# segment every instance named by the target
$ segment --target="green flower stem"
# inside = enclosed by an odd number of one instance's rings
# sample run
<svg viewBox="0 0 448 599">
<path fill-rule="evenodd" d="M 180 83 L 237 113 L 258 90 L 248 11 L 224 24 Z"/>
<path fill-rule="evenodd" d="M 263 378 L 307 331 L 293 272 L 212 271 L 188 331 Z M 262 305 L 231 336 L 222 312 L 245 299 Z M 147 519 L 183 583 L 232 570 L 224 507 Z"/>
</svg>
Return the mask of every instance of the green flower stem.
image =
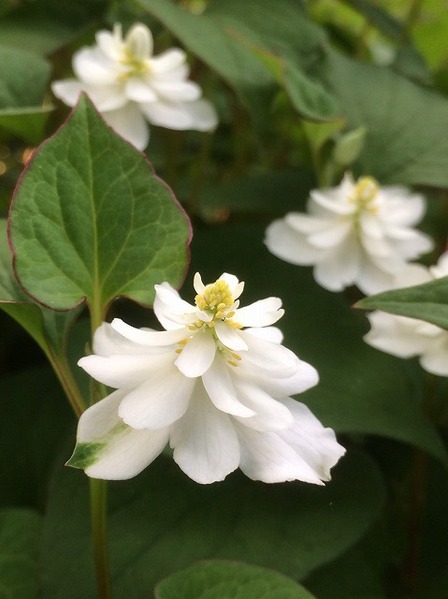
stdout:
<svg viewBox="0 0 448 599">
<path fill-rule="evenodd" d="M 91 514 L 94 556 L 96 573 L 98 599 L 112 599 L 112 593 L 109 570 L 107 546 L 107 482 L 103 480 L 90 479 L 90 492 Z"/>
<path fill-rule="evenodd" d="M 86 408 L 84 400 L 65 356 L 57 355 L 47 348 L 41 345 L 60 382 L 78 419 Z"/>
<path fill-rule="evenodd" d="M 96 578 L 97 583 L 98 599 L 112 599 L 108 553 L 107 526 L 107 481 L 95 479 L 90 479 L 90 500 L 93 544 Z M 95 332 L 105 319 L 106 315 L 106 308 L 98 301 L 89 306 L 90 310 L 91 320 L 92 339 Z M 91 391 L 91 405 L 103 398 L 105 394 L 105 390 L 104 386 L 92 380 Z M 95 294 L 100 299 L 100 293 Z"/>
</svg>

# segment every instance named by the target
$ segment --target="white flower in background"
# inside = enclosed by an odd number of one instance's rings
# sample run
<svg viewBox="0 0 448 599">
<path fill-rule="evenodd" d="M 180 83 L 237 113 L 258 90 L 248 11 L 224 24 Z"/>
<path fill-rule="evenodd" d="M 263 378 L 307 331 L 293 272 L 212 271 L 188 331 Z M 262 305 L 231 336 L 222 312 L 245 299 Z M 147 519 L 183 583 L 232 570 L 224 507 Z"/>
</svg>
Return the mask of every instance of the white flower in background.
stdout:
<svg viewBox="0 0 448 599">
<path fill-rule="evenodd" d="M 374 311 L 368 315 L 371 327 L 370 331 L 364 336 L 364 340 L 371 346 L 390 354 L 404 358 L 420 356 L 420 365 L 429 372 L 437 375 L 448 376 L 448 331 L 425 321 L 387 313 L 380 311 Z M 429 269 L 418 265 L 409 265 L 409 270 L 405 270 L 395 281 L 394 288 L 403 288 L 429 282 L 448 275 L 448 253 L 444 253 L 440 258 L 437 264 Z"/>
<path fill-rule="evenodd" d="M 323 426 L 305 405 L 288 397 L 316 385 L 318 378 L 316 370 L 282 345 L 282 333 L 273 325 L 283 314 L 279 298 L 270 297 L 239 309 L 239 298 L 244 286 L 235 276 L 225 273 L 214 283 L 204 287 L 199 273 L 194 276 L 195 306 L 185 302 L 169 284 L 156 285 L 155 314 L 166 331 L 133 328 L 117 318 L 111 324 L 103 323 L 94 336 L 94 354 L 81 359 L 78 364 L 94 378 L 117 390 L 84 412 L 79 422 L 75 452 L 68 464 L 83 468 L 89 476 L 107 479 L 126 479 L 138 474 L 159 455 L 168 443 L 174 451 L 174 460 L 191 479 L 204 484 L 222 480 L 238 467 L 250 478 L 271 483 L 297 479 L 317 484 L 330 479 L 330 469 L 346 451 L 337 442 L 333 430 Z"/>
<path fill-rule="evenodd" d="M 185 52 L 177 48 L 170 49 L 157 56 L 153 56 L 153 39 L 150 31 L 144 24 L 135 24 L 123 39 L 121 25 L 116 24 L 112 33 L 108 31 L 99 31 L 96 35 L 96 46 L 81 48 L 73 57 L 73 70 L 77 78 L 53 82 L 52 92 L 67 105 L 74 107 L 81 91 L 85 91 L 106 120 L 119 134 L 141 150 L 146 147 L 149 139 L 149 129 L 146 122 L 171 129 L 209 131 L 217 126 L 217 114 L 210 102 L 201 99 L 202 93 L 200 86 L 188 79 L 189 72 Z"/>
<path fill-rule="evenodd" d="M 380 187 L 372 177 L 362 177 L 355 182 L 347 173 L 338 187 L 329 189 L 312 191 L 308 206 L 309 214 L 289 213 L 285 218 L 273 222 L 267 229 L 265 242 L 269 250 L 278 257 L 290 263 L 301 265 L 314 265 L 314 277 L 320 285 L 332 291 L 340 291 L 345 287 L 355 284 L 366 294 L 372 294 L 391 288 L 394 276 L 400 272 L 408 262 L 431 250 L 434 244 L 428 236 L 411 228 L 421 220 L 425 209 L 424 198 L 401 187 Z"/>
</svg>

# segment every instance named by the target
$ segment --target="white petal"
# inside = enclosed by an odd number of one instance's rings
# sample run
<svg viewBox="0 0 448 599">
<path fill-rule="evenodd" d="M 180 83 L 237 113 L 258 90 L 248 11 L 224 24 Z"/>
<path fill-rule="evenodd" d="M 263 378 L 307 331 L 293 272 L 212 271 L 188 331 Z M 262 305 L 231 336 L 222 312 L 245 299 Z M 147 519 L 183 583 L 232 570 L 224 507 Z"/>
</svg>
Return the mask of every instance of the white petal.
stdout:
<svg viewBox="0 0 448 599">
<path fill-rule="evenodd" d="M 104 113 L 103 116 L 108 123 L 115 131 L 139 150 L 144 150 L 148 144 L 149 138 L 149 128 L 137 105 L 129 102 L 128 104 L 119 109 Z"/>
<path fill-rule="evenodd" d="M 194 101 L 200 98 L 202 94 L 200 86 L 193 82 L 189 81 L 174 81 L 152 78 L 152 85 L 158 96 L 170 102 L 189 102 Z"/>
<path fill-rule="evenodd" d="M 166 282 L 160 285 L 155 285 L 156 294 L 153 307 L 155 315 L 164 328 L 168 330 L 176 329 L 192 323 L 198 318 L 198 308 L 181 299 L 177 291 Z"/>
<path fill-rule="evenodd" d="M 234 351 L 244 351 L 248 349 L 248 347 L 237 330 L 234 329 L 224 322 L 218 320 L 215 324 L 215 330 L 218 338 L 224 346 Z"/>
<path fill-rule="evenodd" d="M 240 455 L 238 440 L 230 418 L 225 414 L 216 409 L 210 402 L 201 385 L 199 384 L 185 416 L 173 425 L 170 436 L 170 444 L 174 449 L 174 459 L 181 469 L 192 479 L 201 484 L 209 484 L 223 479 L 238 467 Z"/>
<path fill-rule="evenodd" d="M 241 377 L 234 377 L 235 386 L 238 396 L 242 403 L 253 411 L 255 415 L 245 418 L 234 417 L 247 427 L 262 431 L 274 431 L 286 428 L 292 425 L 294 420 L 288 408 L 281 403 L 272 398 L 269 394 L 259 388 L 256 381 L 253 384 Z"/>
<path fill-rule="evenodd" d="M 173 364 L 176 355 L 174 351 L 165 351 L 161 354 L 131 355 L 118 355 L 107 357 L 96 355 L 85 356 L 78 361 L 78 365 L 96 380 L 108 386 L 115 388 L 128 388 L 136 387 L 156 374 L 163 368 L 170 364 Z"/>
<path fill-rule="evenodd" d="M 360 265 L 356 281 L 355 281 L 360 290 L 367 295 L 370 295 L 393 288 L 395 278 L 394 274 L 382 270 L 373 262 L 368 257 L 363 259 Z"/>
<path fill-rule="evenodd" d="M 237 430 L 241 446 L 241 460 L 240 467 L 245 474 L 253 479 L 271 483 L 297 479 L 307 482 L 318 484 L 330 479 L 330 469 L 345 452 L 344 448 L 337 443 L 334 433 L 331 429 L 324 428 L 321 424 L 303 404 L 287 399 L 284 403 L 294 416 L 294 424 L 290 427 L 275 433 L 264 433 L 251 430 L 239 425 Z"/>
<path fill-rule="evenodd" d="M 195 381 L 180 374 L 178 370 L 172 367 L 161 369 L 139 386 L 127 393 L 119 406 L 119 415 L 125 423 L 135 429 L 141 429 L 158 430 L 170 425 L 181 417 L 186 412 L 195 383 Z"/>
<path fill-rule="evenodd" d="M 85 468 L 86 474 L 91 477 L 112 480 L 119 480 L 131 478 L 139 473 L 159 455 L 167 444 L 169 435 L 168 429 L 156 431 L 136 431 L 122 423 L 118 416 L 118 408 L 123 396 L 122 391 L 116 391 L 110 395 L 92 406 L 82 414 L 78 426 L 77 440 L 78 444 L 87 444 L 92 443 L 93 463 Z"/>
<path fill-rule="evenodd" d="M 185 346 L 176 361 L 175 364 L 182 374 L 192 378 L 200 376 L 209 369 L 213 361 L 216 350 L 216 344 L 209 330 L 199 330 Z"/>
<path fill-rule="evenodd" d="M 368 315 L 368 317 L 372 329 L 363 337 L 364 341 L 373 347 L 396 356 L 406 358 L 421 354 L 429 348 L 433 341 L 433 336 L 429 336 L 420 334 L 417 327 L 421 321 L 400 316 L 398 316 L 379 311 L 375 311 Z M 438 328 L 434 327 L 434 331 L 437 335 Z"/>
<path fill-rule="evenodd" d="M 275 297 L 270 297 L 262 300 L 259 300 L 243 308 L 236 310 L 234 320 L 246 327 L 262 327 L 271 325 L 278 321 L 283 316 L 284 312 L 281 308 L 282 303 L 280 299 Z"/>
<path fill-rule="evenodd" d="M 53 93 L 57 98 L 61 100 L 67 105 L 71 107 L 75 106 L 79 98 L 79 96 L 84 89 L 82 85 L 78 80 L 74 79 L 63 80 L 55 81 L 51 84 L 51 88 Z"/>
<path fill-rule="evenodd" d="M 122 37 L 121 26 L 120 24 L 115 24 L 113 33 L 104 30 L 97 32 L 95 37 L 98 47 L 103 54 L 112 61 L 118 61 L 123 57 L 124 46 Z"/>
<path fill-rule="evenodd" d="M 283 220 L 276 220 L 266 229 L 265 244 L 270 252 L 279 258 L 296 265 L 309 265 L 313 264 L 321 258 L 325 251 L 320 248 L 316 248 L 309 243 L 304 234 L 299 233 L 295 231 Z"/>
<path fill-rule="evenodd" d="M 241 457 L 240 462 L 240 467 L 244 474 L 253 480 L 258 480 L 267 483 L 275 483 L 295 480 L 299 480 L 319 485 L 323 484 L 317 473 L 295 452 L 293 448 L 280 437 L 278 433 L 270 432 L 260 432 L 240 425 L 236 427 L 240 444 Z"/>
<path fill-rule="evenodd" d="M 249 348 L 248 352 L 244 354 L 244 360 L 247 360 L 254 365 L 266 371 L 270 375 L 287 377 L 292 375 L 297 371 L 299 360 L 293 352 L 283 346 L 252 335 L 246 331 L 240 331 L 240 335 L 247 344 Z"/>
<path fill-rule="evenodd" d="M 276 399 L 282 399 L 288 396 L 301 393 L 316 385 L 319 381 L 318 373 L 315 368 L 303 360 L 297 359 L 295 371 L 285 374 L 281 372 L 261 370 L 259 367 L 252 364 L 247 360 L 242 360 L 239 365 L 239 370 L 246 379 L 251 380 L 272 397 Z"/>
<path fill-rule="evenodd" d="M 221 280 L 227 283 L 233 296 L 233 293 L 235 289 L 239 286 L 239 279 L 234 275 L 225 272 L 220 275 L 220 276 L 218 280 Z M 236 299 L 235 296 L 234 299 Z"/>
<path fill-rule="evenodd" d="M 216 359 L 210 369 L 203 374 L 202 378 L 204 387 L 207 392 L 210 399 L 217 408 L 223 412 L 244 418 L 252 416 L 255 414 L 253 410 L 247 407 L 240 402 L 229 369 L 235 367 L 227 366 L 221 359 Z"/>
<path fill-rule="evenodd" d="M 254 328 L 250 328 L 245 330 L 245 334 L 250 334 L 254 336 L 274 343 L 281 344 L 283 340 L 283 334 L 279 328 L 270 326 L 272 327 Z"/>
<path fill-rule="evenodd" d="M 217 126 L 218 122 L 216 111 L 208 101 L 200 99 L 192 102 L 176 102 L 160 101 L 149 103 L 141 103 L 140 106 L 150 123 L 171 129 L 178 130 L 188 130 L 209 131 L 213 129 Z"/>
<path fill-rule="evenodd" d="M 310 193 L 311 197 L 311 200 L 328 211 L 337 214 L 341 216 L 346 216 L 350 215 L 354 213 L 356 209 L 356 203 L 347 201 L 345 197 L 343 201 L 338 201 L 333 197 L 329 194 L 324 191 L 314 190 Z"/>
<path fill-rule="evenodd" d="M 351 218 L 346 220 L 342 220 L 334 221 L 331 225 L 327 226 L 325 230 L 309 235 L 307 240 L 314 246 L 324 249 L 330 249 L 340 245 L 349 236 L 353 229 L 353 222 Z"/>
<path fill-rule="evenodd" d="M 193 279 L 193 286 L 195 290 L 198 295 L 202 295 L 203 294 L 205 290 L 205 286 L 203 283 L 201 276 L 199 272 L 196 272 Z"/>
<path fill-rule="evenodd" d="M 185 64 L 186 58 L 185 52 L 178 48 L 172 48 L 150 59 L 150 68 L 153 73 L 158 76 L 165 74 L 170 77 L 171 73 L 169 72 Z M 187 66 L 183 74 L 185 77 L 188 73 Z"/>
<path fill-rule="evenodd" d="M 76 52 L 73 58 L 73 69 L 76 76 L 79 80 L 85 84 L 97 86 L 106 86 L 117 83 L 120 70 L 117 64 L 113 62 L 107 57 L 97 48 L 84 48 Z"/>
<path fill-rule="evenodd" d="M 314 470 L 321 480 L 326 481 L 330 480 L 330 470 L 346 452 L 344 448 L 337 442 L 334 431 L 330 428 L 325 428 L 317 418 L 312 413 L 307 406 L 292 399 L 288 398 L 283 402 L 293 415 L 295 421 L 293 427 L 278 432 L 279 436 L 290 445 L 303 460 Z"/>
<path fill-rule="evenodd" d="M 431 267 L 430 266 L 430 271 L 433 277 L 440 278 L 444 276 L 448 276 L 448 252 L 444 252 L 439 258 L 437 264 Z"/>
<path fill-rule="evenodd" d="M 152 331 L 133 327 L 120 319 L 116 318 L 111 322 L 111 327 L 117 332 L 130 341 L 134 343 L 149 347 L 162 347 L 172 345 L 182 340 L 189 335 L 189 331 L 186 331 L 185 328 L 168 331 Z"/>
<path fill-rule="evenodd" d="M 128 79 L 125 85 L 125 93 L 126 97 L 130 100 L 138 103 L 145 102 L 151 102 L 157 100 L 157 95 L 153 89 L 148 85 L 140 78 L 136 77 L 133 77 Z"/>
<path fill-rule="evenodd" d="M 137 344 L 124 336 L 114 329 L 111 324 L 104 322 L 95 332 L 93 343 L 93 350 L 95 354 L 106 357 L 118 354 L 123 355 L 135 355 L 148 354 L 148 347 Z"/>
<path fill-rule="evenodd" d="M 448 332 L 444 330 L 422 355 L 420 359 L 420 362 L 423 368 L 429 372 L 441 376 L 448 376 Z"/>
<path fill-rule="evenodd" d="M 360 269 L 360 256 L 361 252 L 355 236 L 351 235 L 337 248 L 335 248 L 317 263 L 314 270 L 314 277 L 317 283 L 323 287 L 332 291 L 340 291 L 346 287 L 355 283 Z"/>
<path fill-rule="evenodd" d="M 129 54 L 135 59 L 139 61 L 149 58 L 153 51 L 153 38 L 151 32 L 147 26 L 141 23 L 137 23 L 131 27 L 126 36 L 125 42 Z"/>
<path fill-rule="evenodd" d="M 106 114 L 109 111 L 113 111 L 121 109 L 127 105 L 128 101 L 125 95 L 121 84 L 115 84 L 117 85 L 105 86 L 85 85 L 84 90 L 87 94 L 99 112 L 101 112 L 105 120 L 107 120 Z"/>
</svg>

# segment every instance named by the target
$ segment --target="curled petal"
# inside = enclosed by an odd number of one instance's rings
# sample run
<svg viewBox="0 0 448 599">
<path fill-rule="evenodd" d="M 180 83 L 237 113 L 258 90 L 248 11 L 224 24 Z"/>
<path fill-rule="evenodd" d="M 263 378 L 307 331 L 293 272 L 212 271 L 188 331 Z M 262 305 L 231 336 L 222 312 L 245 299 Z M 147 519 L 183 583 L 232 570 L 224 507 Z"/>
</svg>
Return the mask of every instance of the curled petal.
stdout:
<svg viewBox="0 0 448 599">
<path fill-rule="evenodd" d="M 172 288 L 167 282 L 160 285 L 155 285 L 156 295 L 153 308 L 156 316 L 164 328 L 168 330 L 182 328 L 186 325 L 193 323 L 197 318 L 197 309 L 196 307 L 181 299 L 177 291 Z"/>
<path fill-rule="evenodd" d="M 185 338 L 185 328 L 168 331 L 155 331 L 136 328 L 129 325 L 120 319 L 116 318 L 111 322 L 111 327 L 117 332 L 130 341 L 143 346 L 154 347 L 162 347 L 174 344 Z"/>
<path fill-rule="evenodd" d="M 283 316 L 284 311 L 281 307 L 282 303 L 280 299 L 275 297 L 272 297 L 259 300 L 245 307 L 237 309 L 235 313 L 234 320 L 246 327 L 259 327 L 270 326 L 279 320 Z"/>
<path fill-rule="evenodd" d="M 174 351 L 165 351 L 165 353 L 136 355 L 114 355 L 109 357 L 105 357 L 98 355 L 85 356 L 78 361 L 78 365 L 96 380 L 108 386 L 115 388 L 124 388 L 129 389 L 141 384 L 150 377 L 154 376 L 173 362 Z"/>
</svg>

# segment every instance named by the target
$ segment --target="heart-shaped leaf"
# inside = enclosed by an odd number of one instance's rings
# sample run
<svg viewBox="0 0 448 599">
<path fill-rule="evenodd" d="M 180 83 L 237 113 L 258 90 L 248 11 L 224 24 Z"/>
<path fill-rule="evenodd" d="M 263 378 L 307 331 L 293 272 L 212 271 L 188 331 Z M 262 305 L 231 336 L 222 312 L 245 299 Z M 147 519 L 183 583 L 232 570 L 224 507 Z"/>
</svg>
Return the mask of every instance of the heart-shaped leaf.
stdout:
<svg viewBox="0 0 448 599">
<path fill-rule="evenodd" d="M 53 309 L 68 310 L 85 300 L 101 315 L 114 298 L 122 295 L 144 304 L 150 304 L 154 296 L 154 284 L 167 280 L 176 287 L 181 282 L 187 262 L 190 231 L 188 220 L 168 188 L 155 174 L 143 155 L 117 135 L 105 123 L 87 97 L 83 96 L 65 125 L 50 139 L 43 143 L 29 163 L 16 190 L 10 215 L 10 239 L 14 254 L 16 273 L 25 291 L 37 301 Z"/>
</svg>

